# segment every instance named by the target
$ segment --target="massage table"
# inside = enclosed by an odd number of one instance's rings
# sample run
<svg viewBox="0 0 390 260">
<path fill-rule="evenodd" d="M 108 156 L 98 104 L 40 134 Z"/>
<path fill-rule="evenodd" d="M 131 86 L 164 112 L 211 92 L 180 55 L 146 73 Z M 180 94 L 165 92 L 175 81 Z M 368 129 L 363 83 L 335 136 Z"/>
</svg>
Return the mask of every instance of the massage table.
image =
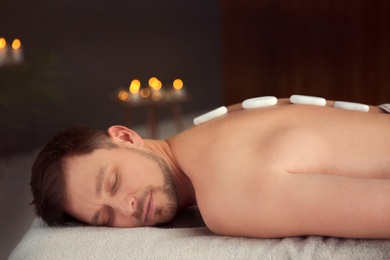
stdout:
<svg viewBox="0 0 390 260">
<path fill-rule="evenodd" d="M 294 237 L 278 239 L 264 239 L 218 236 L 209 231 L 203 222 L 197 207 L 191 207 L 179 213 L 177 217 L 170 223 L 159 227 L 131 228 L 115 228 L 74 225 L 63 227 L 49 227 L 40 218 L 36 218 L 29 230 L 10 255 L 10 260 L 29 259 L 149 259 L 278 259 L 330 259 L 334 260 L 363 259 L 390 259 L 390 240 L 345 239 L 339 238 L 316 236 Z M 249 100 L 248 108 L 270 101 L 271 105 L 275 103 L 276 97 L 266 97 Z M 220 115 L 218 111 L 211 111 L 214 113 L 198 118 L 195 123 L 203 123 Z M 384 110 L 390 113 L 390 103 L 379 106 Z M 319 102 L 325 103 L 323 99 L 309 97 L 311 102 Z M 367 108 L 363 105 L 353 103 L 354 108 Z M 297 96 L 306 102 L 307 96 Z M 220 112 L 224 114 L 228 111 L 224 109 Z"/>
<path fill-rule="evenodd" d="M 264 239 L 218 236 L 205 227 L 197 207 L 191 207 L 179 213 L 177 217 L 170 223 L 159 227 L 121 228 L 98 227 L 79 225 L 73 225 L 62 227 L 50 227 L 44 223 L 42 219 L 36 218 L 28 231 L 10 255 L 9 260 L 32 259 L 175 259 L 284 259 L 330 259 L 334 260 L 361 259 L 390 259 L 390 240 L 343 239 L 339 238 L 315 236 L 295 237 L 276 239 Z"/>
</svg>

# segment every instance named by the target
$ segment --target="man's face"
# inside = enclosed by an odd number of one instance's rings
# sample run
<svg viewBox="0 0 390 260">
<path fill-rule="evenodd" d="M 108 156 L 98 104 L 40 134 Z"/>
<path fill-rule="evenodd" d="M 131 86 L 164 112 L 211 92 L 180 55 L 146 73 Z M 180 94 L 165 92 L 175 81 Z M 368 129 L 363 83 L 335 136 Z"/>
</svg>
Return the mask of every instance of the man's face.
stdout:
<svg viewBox="0 0 390 260">
<path fill-rule="evenodd" d="M 158 155 L 142 148 L 122 147 L 114 149 L 98 149 L 90 154 L 71 157 L 65 160 L 65 177 L 67 198 L 64 211 L 83 222 L 93 225 L 103 225 L 117 227 L 128 227 L 151 226 L 170 221 L 176 213 L 178 205 L 177 198 L 177 193 L 173 177 L 166 162 Z"/>
</svg>

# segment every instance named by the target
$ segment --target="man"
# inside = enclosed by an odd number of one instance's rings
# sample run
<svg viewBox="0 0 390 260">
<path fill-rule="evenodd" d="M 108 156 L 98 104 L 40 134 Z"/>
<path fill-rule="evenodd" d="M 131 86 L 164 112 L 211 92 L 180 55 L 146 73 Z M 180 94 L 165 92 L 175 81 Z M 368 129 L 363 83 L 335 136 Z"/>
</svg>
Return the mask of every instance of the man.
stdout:
<svg viewBox="0 0 390 260">
<path fill-rule="evenodd" d="M 137 133 L 123 126 L 114 126 L 108 129 L 108 136 L 90 128 L 72 128 L 59 134 L 41 151 L 33 167 L 31 184 L 37 213 L 50 225 L 64 224 L 71 217 L 88 224 L 121 227 L 151 226 L 170 221 L 178 210 L 197 204 L 205 223 L 211 231 L 221 235 L 269 238 L 306 235 L 316 235 L 358 238 L 390 238 L 390 116 L 377 107 L 371 106 L 369 113 L 333 108 L 333 102 L 328 101 L 326 107 L 290 104 L 288 100 L 280 99 L 277 105 L 256 109 L 242 110 L 240 105 L 230 106 L 228 114 L 191 128 L 166 140 L 156 140 L 142 139 Z"/>
</svg>

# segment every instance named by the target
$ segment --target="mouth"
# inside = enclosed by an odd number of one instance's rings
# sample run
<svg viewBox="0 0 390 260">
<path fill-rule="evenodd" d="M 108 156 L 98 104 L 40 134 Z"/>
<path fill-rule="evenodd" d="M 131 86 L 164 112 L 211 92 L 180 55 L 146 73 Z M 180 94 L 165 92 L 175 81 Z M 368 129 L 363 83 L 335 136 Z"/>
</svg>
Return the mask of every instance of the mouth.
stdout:
<svg viewBox="0 0 390 260">
<path fill-rule="evenodd" d="M 144 206 L 143 213 L 143 221 L 144 223 L 151 219 L 154 216 L 155 206 L 154 204 L 152 192 L 151 191 Z"/>
</svg>

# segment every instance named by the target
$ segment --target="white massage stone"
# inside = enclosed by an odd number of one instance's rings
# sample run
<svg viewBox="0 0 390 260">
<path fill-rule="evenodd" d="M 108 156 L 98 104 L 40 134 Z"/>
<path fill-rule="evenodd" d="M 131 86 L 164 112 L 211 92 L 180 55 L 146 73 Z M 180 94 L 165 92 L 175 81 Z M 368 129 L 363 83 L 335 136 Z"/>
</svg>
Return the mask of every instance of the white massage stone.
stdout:
<svg viewBox="0 0 390 260">
<path fill-rule="evenodd" d="M 344 109 L 360 111 L 364 112 L 368 112 L 369 110 L 369 106 L 367 105 L 353 102 L 335 101 L 334 106 L 336 108 L 340 108 Z"/>
<path fill-rule="evenodd" d="M 218 108 L 211 111 L 200 116 L 195 118 L 193 121 L 194 125 L 199 125 L 207 122 L 214 119 L 222 116 L 226 114 L 228 110 L 227 109 L 225 106 L 222 106 Z"/>
<path fill-rule="evenodd" d="M 390 104 L 388 103 L 383 104 L 379 105 L 379 109 L 380 108 L 385 111 L 389 113 L 390 113 Z"/>
<path fill-rule="evenodd" d="M 319 97 L 308 96 L 300 95 L 292 95 L 290 98 L 290 102 L 294 104 L 305 104 L 310 105 L 325 106 L 326 104 L 326 99 Z"/>
<path fill-rule="evenodd" d="M 278 101 L 276 97 L 272 96 L 263 96 L 265 97 L 260 97 L 248 99 L 243 101 L 242 103 L 242 107 L 245 109 L 250 109 L 263 107 L 276 105 Z"/>
</svg>

